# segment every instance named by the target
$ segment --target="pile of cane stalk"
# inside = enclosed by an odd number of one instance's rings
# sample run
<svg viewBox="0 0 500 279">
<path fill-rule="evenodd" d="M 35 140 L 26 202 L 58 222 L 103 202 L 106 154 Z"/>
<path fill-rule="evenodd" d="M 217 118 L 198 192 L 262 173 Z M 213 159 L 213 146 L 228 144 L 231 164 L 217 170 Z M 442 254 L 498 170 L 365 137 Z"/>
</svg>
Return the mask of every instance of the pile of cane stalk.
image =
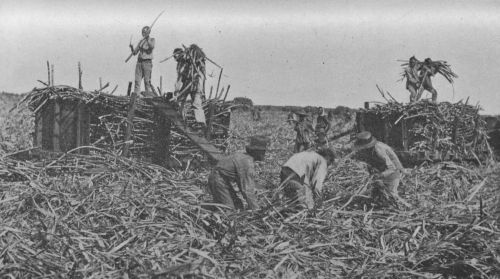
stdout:
<svg viewBox="0 0 500 279">
<path fill-rule="evenodd" d="M 325 187 L 323 204 L 311 211 L 294 211 L 280 197 L 281 193 L 277 190 L 280 166 L 289 156 L 294 135 L 292 127 L 286 127 L 286 115 L 264 112 L 262 122 L 251 122 L 249 113 L 241 113 L 231 125 L 232 137 L 228 147 L 233 152 L 245 146 L 247 130 L 269 135 L 271 142 L 266 161 L 257 165 L 260 211 L 229 212 L 221 207 L 215 211 L 205 210 L 211 198 L 203 191 L 209 170 L 174 172 L 95 148 L 90 155 L 67 154 L 41 161 L 18 161 L 4 156 L 0 161 L 0 216 L 2 223 L 0 230 L 0 276 L 19 278 L 42 277 L 95 278 L 311 278 L 493 278 L 500 273 L 500 229 L 495 210 L 495 193 L 500 175 L 499 168 L 484 170 L 449 162 L 413 168 L 403 179 L 399 194 L 411 204 L 411 208 L 389 208 L 374 204 L 369 195 L 371 180 L 363 165 L 351 159 L 331 167 Z"/>
</svg>

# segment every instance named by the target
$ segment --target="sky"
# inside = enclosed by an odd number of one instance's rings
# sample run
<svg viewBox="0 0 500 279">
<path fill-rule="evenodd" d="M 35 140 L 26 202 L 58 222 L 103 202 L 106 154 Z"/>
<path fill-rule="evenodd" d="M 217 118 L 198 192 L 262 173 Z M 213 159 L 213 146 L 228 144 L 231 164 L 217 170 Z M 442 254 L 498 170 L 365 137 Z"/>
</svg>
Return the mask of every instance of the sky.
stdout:
<svg viewBox="0 0 500 279">
<path fill-rule="evenodd" d="M 174 60 L 158 63 L 164 58 L 170 56 L 174 48 L 195 43 L 202 48 L 208 57 L 224 68 L 220 87 L 231 85 L 229 97 L 247 96 L 257 104 L 284 105 L 308 105 L 330 107 L 341 105 L 358 108 L 366 101 L 384 101 L 378 91 L 376 85 L 391 93 L 398 101 L 408 102 L 409 94 L 400 78 L 402 61 L 414 55 L 420 60 L 430 57 L 434 60 L 446 60 L 458 76 L 452 87 L 442 76 L 435 76 L 433 83 L 438 92 L 438 101 L 456 101 L 469 99 L 470 104 L 479 104 L 487 114 L 500 114 L 500 95 L 496 92 L 500 79 L 500 1 L 350 1 L 283 1 L 261 0 L 247 1 L 229 0 L 209 1 L 174 0 L 128 1 L 91 0 L 43 1 L 1 0 L 0 5 L 0 32 L 1 44 L 0 91 L 23 93 L 42 86 L 37 80 L 47 81 L 46 60 L 55 66 L 54 83 L 78 86 L 77 62 L 81 62 L 83 71 L 83 86 L 86 91 L 99 88 L 99 78 L 110 83 L 110 90 L 118 84 L 117 95 L 125 95 L 129 81 L 133 81 L 136 57 L 125 63 L 130 51 L 128 47 L 131 37 L 134 44 L 141 38 L 141 27 L 150 24 L 161 11 L 166 10 L 154 25 L 151 36 L 157 40 L 154 52 L 152 83 L 159 87 L 161 75 L 164 91 L 172 91 L 176 77 Z M 207 89 L 216 86 L 219 69 L 208 63 Z"/>
</svg>

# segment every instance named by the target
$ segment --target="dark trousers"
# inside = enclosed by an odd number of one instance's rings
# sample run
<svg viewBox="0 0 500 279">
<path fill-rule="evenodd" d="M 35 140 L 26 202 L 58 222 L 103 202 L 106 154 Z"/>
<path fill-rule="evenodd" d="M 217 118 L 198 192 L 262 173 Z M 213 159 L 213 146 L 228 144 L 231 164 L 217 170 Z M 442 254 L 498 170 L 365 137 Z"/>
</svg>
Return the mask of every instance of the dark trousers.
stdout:
<svg viewBox="0 0 500 279">
<path fill-rule="evenodd" d="M 238 196 L 230 181 L 221 175 L 218 170 L 213 170 L 209 176 L 208 181 L 208 189 L 213 198 L 215 203 L 218 203 L 226 205 L 233 209 L 244 209 L 242 201 Z"/>
<path fill-rule="evenodd" d="M 303 180 L 291 169 L 287 167 L 283 167 L 280 173 L 280 180 L 282 184 L 285 180 L 284 189 L 284 194 L 287 199 L 298 207 L 312 209 L 314 206 L 314 201 L 312 195 L 312 191 L 307 186 L 303 184 Z"/>
</svg>

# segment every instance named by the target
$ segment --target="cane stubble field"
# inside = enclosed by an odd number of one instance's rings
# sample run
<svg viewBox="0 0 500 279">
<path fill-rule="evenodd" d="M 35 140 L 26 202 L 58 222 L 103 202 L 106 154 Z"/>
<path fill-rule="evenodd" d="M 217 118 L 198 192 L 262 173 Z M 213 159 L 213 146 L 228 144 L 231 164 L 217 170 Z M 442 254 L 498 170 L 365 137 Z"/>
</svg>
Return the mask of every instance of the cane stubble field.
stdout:
<svg viewBox="0 0 500 279">
<path fill-rule="evenodd" d="M 286 113 L 278 110 L 263 111 L 262 121 L 253 122 L 249 112 L 239 111 L 233 113 L 228 151 L 243 151 L 248 135 L 263 134 L 272 138 L 266 161 L 257 164 L 258 196 L 262 209 L 255 212 L 211 212 L 202 208 L 211 200 L 203 189 L 209 172 L 207 168 L 171 170 L 121 157 L 96 149 L 91 156 L 69 155 L 38 161 L 18 161 L 3 156 L 0 162 L 0 278 L 306 278 L 500 278 L 500 228 L 499 169 L 496 163 L 486 166 L 473 166 L 449 162 L 420 166 L 409 170 L 400 187 L 400 194 L 412 205 L 409 209 L 385 207 L 370 198 L 371 180 L 363 165 L 353 160 L 341 158 L 349 152 L 348 139 L 343 138 L 330 144 L 338 156 L 337 164 L 331 167 L 325 188 L 323 204 L 312 211 L 290 212 L 280 200 L 280 194 L 277 190 L 280 167 L 292 153 L 294 134 L 292 127 L 286 123 Z M 1 155 L 31 147 L 30 134 L 33 125 L 27 112 L 7 112 L 13 103 L 3 102 L 1 110 Z"/>
</svg>

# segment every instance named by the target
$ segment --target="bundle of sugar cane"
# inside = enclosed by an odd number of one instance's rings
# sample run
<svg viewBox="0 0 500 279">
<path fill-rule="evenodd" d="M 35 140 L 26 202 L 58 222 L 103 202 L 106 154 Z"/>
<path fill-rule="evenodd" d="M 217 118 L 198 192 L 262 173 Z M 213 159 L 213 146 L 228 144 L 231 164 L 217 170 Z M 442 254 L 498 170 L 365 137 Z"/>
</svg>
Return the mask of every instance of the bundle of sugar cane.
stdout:
<svg viewBox="0 0 500 279">
<path fill-rule="evenodd" d="M 425 74 L 426 70 L 430 71 L 431 76 L 437 73 L 441 74 L 449 83 L 453 83 L 453 79 L 458 78 L 458 75 L 452 71 L 450 66 L 447 61 L 442 60 L 432 61 L 429 57 L 423 62 L 416 60 L 415 68 L 420 70 L 419 74 L 422 78 Z M 409 61 L 403 60 L 399 60 L 405 62 L 401 65 L 404 71 L 401 73 L 402 79 L 406 78 L 404 69 L 409 66 Z"/>
<path fill-rule="evenodd" d="M 206 75 L 205 55 L 201 48 L 194 44 L 193 44 L 188 47 L 183 46 L 184 50 L 181 52 L 177 53 L 177 69 L 178 81 L 182 81 L 182 88 L 177 88 L 178 92 L 174 92 L 174 94 L 178 94 L 181 92 L 185 92 L 186 94 L 190 92 L 203 92 Z"/>
</svg>

